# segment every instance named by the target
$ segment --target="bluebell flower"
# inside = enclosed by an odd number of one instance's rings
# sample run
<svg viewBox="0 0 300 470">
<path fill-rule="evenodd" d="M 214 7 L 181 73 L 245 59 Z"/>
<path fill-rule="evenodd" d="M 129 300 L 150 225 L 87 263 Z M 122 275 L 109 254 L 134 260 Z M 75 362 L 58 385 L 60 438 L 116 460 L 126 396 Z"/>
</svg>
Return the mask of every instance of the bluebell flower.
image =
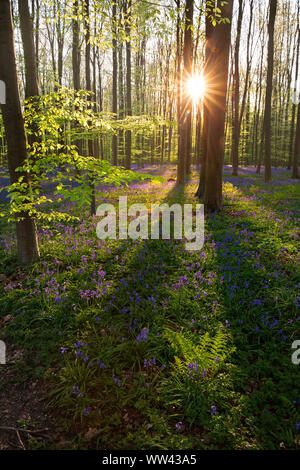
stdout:
<svg viewBox="0 0 300 470">
<path fill-rule="evenodd" d="M 182 428 L 182 422 L 178 422 L 175 426 L 178 431 L 180 431 Z"/>
</svg>

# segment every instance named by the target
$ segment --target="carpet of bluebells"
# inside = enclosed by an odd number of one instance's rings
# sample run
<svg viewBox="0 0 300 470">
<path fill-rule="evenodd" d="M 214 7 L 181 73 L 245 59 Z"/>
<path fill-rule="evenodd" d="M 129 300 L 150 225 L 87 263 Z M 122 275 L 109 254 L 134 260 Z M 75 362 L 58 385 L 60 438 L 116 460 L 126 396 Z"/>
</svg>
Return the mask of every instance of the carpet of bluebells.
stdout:
<svg viewBox="0 0 300 470">
<path fill-rule="evenodd" d="M 200 252 L 188 252 L 183 241 L 97 240 L 95 228 L 98 222 L 73 203 L 60 205 L 62 210 L 79 216 L 80 221 L 66 224 L 58 223 L 39 227 L 41 261 L 26 269 L 17 267 L 15 238 L 12 227 L 4 224 L 0 238 L 1 272 L 7 279 L 0 288 L 0 318 L 11 314 L 14 318 L 4 327 L 4 338 L 26 351 L 15 367 L 17 380 L 44 379 L 50 389 L 48 396 L 49 406 L 73 437 L 66 447 L 108 449 L 300 449 L 300 366 L 292 363 L 292 342 L 300 340 L 299 287 L 299 186 L 284 170 L 273 169 L 273 183 L 265 185 L 253 168 L 242 168 L 239 177 L 232 177 L 230 168 L 224 168 L 224 212 L 207 216 L 205 224 L 205 244 Z M 163 183 L 154 180 L 119 188 L 98 188 L 97 201 L 117 203 L 120 195 L 127 195 L 129 203 L 180 202 L 196 202 L 197 175 L 193 174 L 184 191 L 175 188 L 172 171 L 168 169 L 168 177 Z M 51 442 L 44 442 L 45 448 L 51 448 Z"/>
</svg>

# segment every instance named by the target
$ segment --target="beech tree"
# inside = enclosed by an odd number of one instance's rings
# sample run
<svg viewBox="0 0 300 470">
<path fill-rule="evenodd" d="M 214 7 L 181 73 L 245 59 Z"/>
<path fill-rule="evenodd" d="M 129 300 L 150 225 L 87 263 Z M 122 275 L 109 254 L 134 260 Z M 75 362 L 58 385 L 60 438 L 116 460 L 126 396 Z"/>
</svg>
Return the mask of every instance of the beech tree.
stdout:
<svg viewBox="0 0 300 470">
<path fill-rule="evenodd" d="M 112 88 L 113 86 L 112 95 L 112 111 L 117 118 L 118 108 L 118 97 L 117 93 L 118 79 L 118 61 L 117 56 L 118 52 L 117 47 L 117 5 L 115 1 L 113 2 L 112 9 L 112 44 L 113 66 L 113 81 Z M 118 156 L 118 143 L 117 134 L 113 135 L 112 148 L 112 163 L 117 166 Z"/>
<path fill-rule="evenodd" d="M 233 0 L 229 0 L 226 4 L 219 0 L 216 7 L 221 11 L 221 15 L 227 22 L 218 22 L 211 33 L 210 42 L 210 56 L 209 75 L 207 85 L 207 93 L 209 116 L 207 134 L 207 158 L 205 180 L 204 203 L 205 207 L 208 212 L 220 211 L 222 207 L 222 179 L 224 152 L 224 137 L 228 73 L 230 40 L 231 38 L 231 25 L 233 5 Z"/>
<path fill-rule="evenodd" d="M 232 154 L 232 169 L 233 175 L 238 175 L 238 155 L 239 151 L 240 131 L 240 115 L 239 111 L 240 89 L 239 65 L 240 59 L 239 55 L 240 53 L 240 43 L 242 24 L 244 9 L 244 0 L 239 0 L 239 10 L 237 28 L 237 33 L 235 46 L 234 59 L 234 119 L 233 135 Z"/>
<path fill-rule="evenodd" d="M 269 182 L 271 179 L 271 139 L 272 135 L 271 120 L 272 96 L 273 77 L 274 63 L 274 31 L 276 14 L 277 6 L 277 0 L 270 0 L 270 10 L 268 28 L 269 37 L 268 48 L 268 61 L 267 80 L 266 97 L 265 102 L 264 125 L 265 153 L 265 182 Z"/>
<path fill-rule="evenodd" d="M 292 178 L 297 179 L 299 178 L 299 166 L 300 144 L 300 104 L 298 104 L 297 119 L 295 143 L 293 148 L 294 136 L 294 125 L 296 105 L 296 100 L 294 100 L 293 107 L 292 119 L 291 134 L 291 143 L 289 163 L 289 167 L 293 166 L 292 167 Z M 294 98 L 299 92 L 297 89 L 297 85 L 299 86 L 298 80 L 299 68 L 300 37 L 300 4 L 299 0 L 298 0 L 297 11 L 297 37 L 296 58 L 295 79 Z"/>
<path fill-rule="evenodd" d="M 28 157 L 27 152 L 27 142 L 21 105 L 18 83 L 12 13 L 10 0 L 1 0 L 0 5 L 0 79 L 6 84 L 6 103 L 1 105 L 1 109 L 4 123 L 7 142 L 7 153 L 8 165 L 11 183 L 16 183 L 21 176 L 25 184 L 30 185 L 29 175 L 24 172 L 17 172 L 17 168 L 23 166 Z M 19 259 L 22 264 L 28 264 L 36 261 L 39 257 L 39 250 L 35 220 L 30 215 L 25 209 L 23 212 L 17 214 L 16 229 L 18 253 Z"/>
<path fill-rule="evenodd" d="M 185 11 L 184 41 L 183 52 L 183 76 L 182 93 L 180 111 L 180 118 L 178 123 L 179 127 L 180 142 L 178 152 L 178 167 L 177 184 L 184 184 L 186 177 L 190 170 L 191 160 L 191 134 L 192 112 L 192 100 L 185 87 L 192 74 L 193 66 L 193 44 L 192 46 L 193 38 L 193 0 L 186 0 Z"/>
<path fill-rule="evenodd" d="M 92 92 L 91 75 L 91 46 L 90 39 L 91 35 L 90 30 L 90 4 L 89 0 L 85 0 L 84 16 L 85 20 L 85 69 L 86 89 L 88 92 Z M 96 209 L 95 188 L 94 183 L 91 183 L 92 192 L 91 201 L 91 215 L 96 215 Z M 88 155 L 89 157 L 93 156 L 93 149 L 94 151 L 93 141 L 90 139 L 88 139 L 87 146 Z M 91 102 L 91 95 L 89 94 L 87 99 Z"/>
<path fill-rule="evenodd" d="M 300 104 L 298 104 L 297 121 L 296 131 L 295 144 L 293 160 L 292 169 L 292 178 L 297 179 L 299 179 L 299 165 L 300 145 Z"/>
<path fill-rule="evenodd" d="M 20 17 L 20 26 L 22 38 L 23 47 L 24 51 L 25 73 L 25 97 L 27 98 L 37 96 L 40 94 L 37 71 L 37 63 L 35 55 L 34 38 L 33 34 L 32 19 L 30 14 L 28 0 L 18 0 L 19 13 Z"/>
<path fill-rule="evenodd" d="M 125 14 L 125 23 L 126 45 L 126 115 L 131 117 L 132 113 L 132 95 L 131 72 L 131 24 L 132 20 L 131 15 L 132 4 L 131 0 L 128 0 L 126 5 Z M 131 166 L 132 137 L 131 131 L 127 130 L 125 134 L 125 168 L 130 170 Z"/>
<path fill-rule="evenodd" d="M 24 52 L 25 74 L 25 99 L 31 99 L 31 105 L 37 106 L 38 102 L 38 98 L 40 95 L 40 91 L 38 79 L 36 53 L 34 45 L 33 25 L 31 16 L 30 15 L 28 0 L 19 0 L 18 3 L 20 19 L 20 25 L 23 47 Z M 29 132 L 27 133 L 28 143 L 31 144 L 38 140 L 37 129 L 33 122 L 29 127 Z"/>
<path fill-rule="evenodd" d="M 206 182 L 214 179 L 216 203 L 211 205 L 220 208 L 220 174 L 211 175 L 208 167 L 216 164 L 208 146 L 210 130 L 217 124 L 213 117 L 210 125 L 211 113 L 215 113 L 212 99 L 218 86 L 214 81 L 217 72 L 215 42 L 218 28 L 228 27 L 229 18 L 225 20 L 223 4 L 214 0 L 166 0 L 162 1 L 100 0 L 31 0 L 14 0 L 13 4 L 17 37 L 22 39 L 22 45 L 18 44 L 17 55 L 21 102 L 25 98 L 57 92 L 64 88 L 85 89 L 93 92 L 89 97 L 88 109 L 109 117 L 111 132 L 101 129 L 84 129 L 82 122 L 73 120 L 71 128 L 63 128 L 60 143 L 68 142 L 74 144 L 80 155 L 92 156 L 129 169 L 134 166 L 177 164 L 177 184 L 185 185 L 188 174 L 195 164 L 200 167 L 198 197 L 204 198 Z M 299 68 L 299 1 L 280 0 L 267 2 L 236 0 L 233 22 L 234 33 L 230 39 L 230 56 L 223 144 L 218 139 L 213 143 L 214 153 L 222 153 L 225 165 L 232 165 L 232 175 L 237 175 L 240 166 L 256 165 L 258 174 L 265 161 L 266 181 L 271 179 L 271 166 L 284 166 L 297 175 L 299 159 L 298 150 L 298 107 L 293 97 L 297 83 Z M 208 90 L 199 100 L 199 107 L 187 91 L 187 80 L 204 72 Z M 31 145 L 32 136 L 37 136 L 32 123 L 26 122 L 27 138 Z M 222 100 L 219 121 L 214 133 L 219 136 L 223 115 Z M 227 43 L 223 43 L 222 50 L 227 50 Z M 0 141 L 4 149 L 4 136 Z M 94 213 L 94 201 L 90 209 Z"/>
<path fill-rule="evenodd" d="M 207 145 L 208 131 L 209 113 L 209 109 L 208 86 L 207 91 L 203 98 L 203 120 L 202 143 L 202 150 L 200 171 L 200 175 L 199 186 L 196 195 L 197 197 L 201 198 L 204 196 L 205 188 L 206 170 L 207 162 Z M 213 31 L 213 27 L 211 19 L 207 10 L 205 23 L 206 27 L 205 36 L 206 40 L 205 49 L 205 58 L 204 75 L 204 79 L 209 82 L 211 58 L 211 39 Z"/>
<path fill-rule="evenodd" d="M 80 25 L 78 17 L 79 15 L 79 7 L 78 0 L 74 0 L 73 5 L 72 31 L 73 32 L 72 53 L 72 63 L 73 81 L 73 85 L 74 89 L 78 91 L 80 88 Z"/>
</svg>

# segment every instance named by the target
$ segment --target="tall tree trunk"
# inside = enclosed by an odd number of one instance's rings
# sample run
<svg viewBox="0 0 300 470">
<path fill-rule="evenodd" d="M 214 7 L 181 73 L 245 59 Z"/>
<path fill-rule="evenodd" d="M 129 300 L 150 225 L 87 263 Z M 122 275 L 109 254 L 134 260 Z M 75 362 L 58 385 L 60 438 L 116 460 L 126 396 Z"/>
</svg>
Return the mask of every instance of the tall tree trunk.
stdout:
<svg viewBox="0 0 300 470">
<path fill-rule="evenodd" d="M 132 95 L 131 72 L 131 31 L 132 11 L 131 13 L 132 5 L 132 1 L 128 0 L 126 12 L 125 17 L 125 23 L 126 45 L 126 112 L 127 116 L 132 116 Z M 131 131 L 127 130 L 125 134 L 125 168 L 131 170 L 131 156 L 132 136 Z"/>
<path fill-rule="evenodd" d="M 295 139 L 295 125 L 296 109 L 297 105 L 296 103 L 296 99 L 299 95 L 299 80 L 298 82 L 299 69 L 300 35 L 300 24 L 299 20 L 300 8 L 300 4 L 299 0 L 298 0 L 297 5 L 297 49 L 296 56 L 295 77 L 294 92 L 293 94 L 294 96 L 292 108 L 292 116 L 290 128 L 290 133 L 289 154 L 288 169 L 291 169 L 293 158 Z"/>
<path fill-rule="evenodd" d="M 296 130 L 295 143 L 294 152 L 292 160 L 292 178 L 298 179 L 299 177 L 299 165 L 300 143 L 300 103 L 298 104 L 297 123 Z M 300 8 L 300 4 L 299 0 L 298 0 L 298 5 L 297 16 L 298 20 L 297 23 L 297 34 L 298 32 L 297 41 L 297 67 L 296 74 L 298 74 L 299 62 L 298 63 L 299 58 L 300 40 L 300 27 L 299 18 Z M 296 83 L 298 80 L 298 75 L 296 75 Z M 295 91 L 298 93 L 298 90 Z M 297 89 L 297 84 L 296 87 Z"/>
<path fill-rule="evenodd" d="M 182 158 L 182 122 L 181 110 L 182 88 L 182 74 L 181 70 L 182 58 L 182 46 L 181 23 L 180 12 L 181 0 L 175 0 L 177 11 L 176 39 L 176 85 L 177 107 L 178 138 L 177 163 L 177 184 L 183 184 L 185 179 L 184 170 L 184 166 Z"/>
<path fill-rule="evenodd" d="M 30 184 L 28 174 L 24 173 L 16 172 L 16 169 L 24 164 L 27 158 L 27 144 L 19 92 L 14 39 L 12 14 L 11 5 L 9 0 L 1 0 L 0 5 L 0 79 L 6 84 L 6 104 L 1 105 L 1 109 L 4 123 L 7 143 L 7 153 L 9 170 L 11 183 L 17 182 L 20 176 L 23 176 L 23 182 Z M 17 215 L 23 219 L 16 222 L 16 229 L 18 253 L 19 259 L 22 264 L 28 264 L 36 261 L 39 257 L 39 251 L 36 227 L 34 219 L 26 212 Z"/>
<path fill-rule="evenodd" d="M 244 7 L 244 3 L 243 0 L 239 0 L 239 10 L 237 28 L 237 33 L 235 46 L 234 61 L 234 75 L 233 79 L 234 87 L 234 121 L 233 134 L 232 157 L 232 175 L 237 176 L 238 172 L 239 142 L 240 138 L 239 111 L 240 89 L 239 64 L 240 41 L 242 24 Z"/>
<path fill-rule="evenodd" d="M 79 13 L 79 9 L 78 0 L 74 0 L 73 6 L 73 10 L 72 29 L 73 34 L 72 51 L 72 60 L 73 82 L 73 86 L 76 91 L 80 90 L 80 47 L 79 43 L 80 37 L 80 26 L 78 17 Z"/>
<path fill-rule="evenodd" d="M 297 123 L 296 129 L 295 144 L 293 159 L 292 166 L 292 178 L 297 179 L 299 179 L 299 165 L 300 145 L 300 104 L 298 104 Z"/>
<path fill-rule="evenodd" d="M 117 85 L 118 87 L 117 78 L 118 73 L 117 48 L 117 7 L 116 2 L 113 2 L 112 9 L 112 44 L 113 66 L 112 101 L 112 111 L 117 119 L 118 106 L 117 95 Z M 117 134 L 114 134 L 112 138 L 112 164 L 117 166 L 118 160 L 118 143 Z"/>
<path fill-rule="evenodd" d="M 35 53 L 36 63 L 37 75 L 39 75 L 39 66 L 38 68 L 39 60 L 39 42 L 40 22 L 40 5 L 39 0 L 36 0 L 35 19 Z"/>
<path fill-rule="evenodd" d="M 88 92 L 92 91 L 91 78 L 91 55 L 90 32 L 90 5 L 89 0 L 85 0 L 85 10 L 84 14 L 85 22 L 85 65 L 86 85 L 86 89 Z M 95 187 L 93 183 L 91 183 L 91 215 L 96 215 L 96 204 L 95 191 Z M 88 139 L 88 156 L 91 157 L 93 156 L 93 141 L 90 139 Z M 91 101 L 91 95 L 88 96 L 88 101 Z"/>
<path fill-rule="evenodd" d="M 186 80 L 190 79 L 192 75 L 193 69 L 193 18 L 194 0 L 186 0 L 186 21 L 184 55 L 184 75 Z M 193 103 L 192 97 L 188 96 L 187 99 L 187 114 L 185 126 L 185 139 L 186 143 L 185 156 L 185 176 L 188 176 L 190 173 L 191 161 L 192 137 L 192 125 Z"/>
<path fill-rule="evenodd" d="M 73 4 L 72 35 L 72 62 L 73 84 L 74 90 L 79 91 L 81 87 L 80 84 L 80 58 L 81 60 L 80 51 L 80 34 L 79 11 L 79 5 L 78 0 L 74 0 Z M 78 139 L 78 140 L 74 142 L 78 150 L 78 154 L 82 154 L 83 147 L 82 145 L 82 141 Z M 75 171 L 79 172 L 78 170 Z"/>
<path fill-rule="evenodd" d="M 99 54 L 99 48 L 98 50 L 97 57 L 98 67 L 98 71 L 99 91 L 99 111 L 102 112 L 103 110 L 103 94 L 102 81 L 101 66 Z M 104 158 L 104 150 L 103 135 L 104 134 L 100 133 L 100 157 L 102 161 Z"/>
<path fill-rule="evenodd" d="M 197 197 L 201 198 L 204 196 L 205 188 L 206 170 L 207 162 L 207 141 L 208 133 L 209 111 L 209 105 L 208 88 L 203 98 L 203 122 L 202 145 L 202 151 L 201 160 L 200 175 L 199 186 L 196 195 Z M 210 76 L 212 72 L 210 72 L 210 66 L 212 58 L 211 51 L 211 41 L 214 28 L 208 15 L 206 15 L 206 32 L 205 57 L 204 78 L 206 83 L 208 84 Z"/>
<path fill-rule="evenodd" d="M 25 73 L 25 98 L 33 97 L 40 95 L 37 72 L 34 43 L 33 28 L 32 21 L 29 9 L 28 0 L 18 0 L 19 13 L 20 17 L 20 25 L 23 47 L 24 51 Z"/>
<path fill-rule="evenodd" d="M 40 94 L 37 71 L 37 67 L 34 44 L 33 25 L 29 9 L 28 0 L 19 0 L 18 3 L 20 19 L 20 26 L 24 53 L 25 71 L 25 98 L 27 99 L 32 98 L 32 105 L 37 108 L 38 98 Z M 37 139 L 37 128 L 34 123 L 30 123 L 28 135 L 28 142 L 31 146 Z"/>
<path fill-rule="evenodd" d="M 119 119 L 123 119 L 125 114 L 124 85 L 123 62 L 123 44 L 121 38 L 120 40 L 118 53 L 119 61 L 119 78 L 118 82 L 119 98 Z M 118 137 L 119 147 L 119 156 L 120 154 L 123 161 L 124 157 L 124 133 L 122 129 L 121 130 L 120 128 Z M 121 23 L 122 15 L 123 13 L 121 11 L 120 16 L 120 25 Z"/>
<path fill-rule="evenodd" d="M 268 29 L 269 36 L 268 51 L 268 60 L 267 83 L 265 105 L 264 123 L 265 151 L 265 182 L 269 182 L 271 179 L 271 142 L 272 138 L 271 119 L 272 95 L 273 76 L 274 64 L 274 34 L 275 24 L 277 5 L 277 0 L 270 0 L 270 11 Z"/>
<path fill-rule="evenodd" d="M 264 40 L 264 36 L 263 35 L 262 42 L 261 59 L 260 63 L 259 84 L 258 83 L 259 89 L 258 110 L 257 124 L 256 133 L 256 152 L 257 168 L 256 173 L 260 175 L 260 168 L 262 160 L 263 153 L 264 131 L 264 118 L 262 121 L 262 128 L 261 139 L 259 149 L 260 147 L 259 156 L 258 153 L 259 127 L 258 126 L 261 113 L 262 94 L 262 90 L 263 68 L 263 61 L 265 44 Z"/>
<path fill-rule="evenodd" d="M 192 112 L 193 104 L 191 96 L 189 96 L 186 90 L 183 89 L 181 109 L 181 118 L 179 122 L 179 131 L 181 135 L 180 140 L 180 150 L 178 164 L 178 184 L 183 184 L 190 171 L 191 159 L 191 134 Z M 192 31 L 193 21 L 193 8 L 194 4 L 193 0 L 186 0 L 185 11 L 184 43 L 183 50 L 183 60 L 184 64 L 183 77 L 183 85 L 185 86 L 190 78 L 191 78 L 193 66 L 193 54 L 192 39 L 193 35 Z"/>
<path fill-rule="evenodd" d="M 57 5 L 56 33 L 57 43 L 57 51 L 58 57 L 57 61 L 58 71 L 58 84 L 62 85 L 64 63 L 63 58 L 65 38 L 65 32 L 66 18 L 65 20 L 66 12 L 66 5 L 65 1 L 59 1 Z"/>
<path fill-rule="evenodd" d="M 93 87 L 94 99 L 94 103 L 93 107 L 94 113 L 97 113 L 99 110 L 97 102 L 97 48 L 95 44 L 93 44 L 93 62 L 92 60 L 93 66 Z M 95 158 L 99 159 L 100 154 L 99 141 L 99 135 L 97 135 L 94 140 L 93 147 L 93 154 Z M 97 18 L 95 15 L 94 20 L 94 37 L 96 37 L 97 33 Z"/>
<path fill-rule="evenodd" d="M 248 95 L 249 97 L 249 91 L 251 84 L 250 80 L 249 80 L 251 68 L 250 45 L 251 32 L 252 28 L 253 20 L 253 1 L 255 0 L 250 0 L 250 11 L 249 26 L 247 40 L 247 55 L 246 53 L 247 59 L 246 70 L 244 82 L 245 82 L 243 94 L 239 119 L 239 133 L 241 128 L 245 110 L 246 109 L 247 99 Z"/>
<path fill-rule="evenodd" d="M 213 72 L 207 84 L 208 92 L 208 101 L 209 115 L 207 145 L 207 162 L 204 201 L 205 208 L 207 212 L 221 211 L 222 205 L 222 177 L 224 153 L 224 138 L 226 107 L 226 102 L 228 75 L 229 54 L 231 35 L 231 27 L 233 4 L 233 0 L 228 0 L 226 5 L 220 0 L 218 0 L 217 7 L 220 8 L 222 17 L 228 18 L 229 23 L 220 23 L 216 25 L 212 33 L 211 40 L 211 55 L 210 68 Z"/>
</svg>

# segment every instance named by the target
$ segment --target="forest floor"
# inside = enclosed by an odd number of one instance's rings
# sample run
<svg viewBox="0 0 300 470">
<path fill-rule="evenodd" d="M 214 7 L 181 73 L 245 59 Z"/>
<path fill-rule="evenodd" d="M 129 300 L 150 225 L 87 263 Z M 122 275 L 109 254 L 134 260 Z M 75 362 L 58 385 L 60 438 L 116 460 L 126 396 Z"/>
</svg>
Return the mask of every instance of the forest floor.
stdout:
<svg viewBox="0 0 300 470">
<path fill-rule="evenodd" d="M 224 169 L 224 212 L 205 218 L 205 244 L 201 251 L 188 252 L 183 241 L 98 240 L 96 236 L 96 218 L 91 218 L 74 204 L 64 204 L 62 209 L 80 217 L 77 223 L 54 223 L 39 227 L 42 260 L 29 268 L 20 268 L 17 264 L 13 227 L 3 226 L 0 236 L 0 337 L 7 344 L 7 364 L 0 366 L 0 449 L 228 449 L 300 449 L 300 366 L 292 363 L 292 343 L 300 338 L 299 291 L 299 185 L 282 169 L 273 170 L 273 183 L 265 185 L 253 168 L 242 168 L 239 177 L 231 177 L 229 168 Z M 154 179 L 120 188 L 99 188 L 97 202 L 117 203 L 120 195 L 128 195 L 128 203 L 196 203 L 197 173 L 192 174 L 184 191 L 175 187 L 175 167 L 143 170 L 163 176 L 164 181 Z"/>
</svg>

